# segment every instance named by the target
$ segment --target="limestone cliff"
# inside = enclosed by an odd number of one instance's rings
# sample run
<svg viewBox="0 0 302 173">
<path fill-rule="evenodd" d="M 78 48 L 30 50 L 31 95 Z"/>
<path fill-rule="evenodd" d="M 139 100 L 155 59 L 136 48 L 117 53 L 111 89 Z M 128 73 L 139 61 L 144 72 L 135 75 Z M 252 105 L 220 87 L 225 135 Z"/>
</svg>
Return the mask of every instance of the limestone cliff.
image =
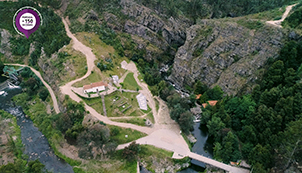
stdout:
<svg viewBox="0 0 302 173">
<path fill-rule="evenodd" d="M 192 26 L 186 30 L 186 41 L 184 45 L 178 49 L 175 58 L 172 73 L 169 77 L 169 79 L 178 86 L 182 88 L 187 85 L 192 86 L 197 79 L 210 86 L 219 85 L 223 90 L 225 92 L 230 95 L 235 95 L 243 91 L 247 91 L 251 90 L 253 85 L 258 78 L 262 76 L 264 67 L 269 57 L 276 58 L 282 45 L 282 39 L 284 38 L 285 34 L 282 29 L 262 24 L 258 29 L 250 29 L 240 25 L 238 21 L 229 19 L 229 20 L 222 19 L 220 20 L 203 20 L 196 25 Z"/>
</svg>

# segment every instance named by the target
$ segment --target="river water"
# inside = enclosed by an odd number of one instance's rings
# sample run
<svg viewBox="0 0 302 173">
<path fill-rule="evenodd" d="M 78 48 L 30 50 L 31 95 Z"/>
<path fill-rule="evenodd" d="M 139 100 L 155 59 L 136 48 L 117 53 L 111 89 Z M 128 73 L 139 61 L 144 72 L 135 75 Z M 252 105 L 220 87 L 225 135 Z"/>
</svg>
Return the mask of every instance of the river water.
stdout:
<svg viewBox="0 0 302 173">
<path fill-rule="evenodd" d="M 39 131 L 37 127 L 35 127 L 31 119 L 26 117 L 21 107 L 14 104 L 11 100 L 12 97 L 22 92 L 22 89 L 18 88 L 12 89 L 8 88 L 3 90 L 9 94 L 5 96 L 0 95 L 0 109 L 1 109 L 13 115 L 17 118 L 17 123 L 21 130 L 21 138 L 24 145 L 24 149 L 23 153 L 29 156 L 29 160 L 34 160 L 39 159 L 40 162 L 44 164 L 46 169 L 54 173 L 73 173 L 73 170 L 71 166 L 63 160 L 56 156 L 50 146 L 46 137 Z"/>
<path fill-rule="evenodd" d="M 192 133 L 195 137 L 197 140 L 192 149 L 192 152 L 197 153 L 206 157 L 213 158 L 213 140 L 210 138 L 208 138 L 208 135 L 206 126 L 202 126 L 200 129 L 200 123 L 195 123 L 194 126 L 194 130 Z M 205 164 L 196 160 L 192 159 L 191 162 L 191 166 L 188 168 L 178 172 L 179 173 L 196 173 L 201 172 L 205 170 Z"/>
</svg>

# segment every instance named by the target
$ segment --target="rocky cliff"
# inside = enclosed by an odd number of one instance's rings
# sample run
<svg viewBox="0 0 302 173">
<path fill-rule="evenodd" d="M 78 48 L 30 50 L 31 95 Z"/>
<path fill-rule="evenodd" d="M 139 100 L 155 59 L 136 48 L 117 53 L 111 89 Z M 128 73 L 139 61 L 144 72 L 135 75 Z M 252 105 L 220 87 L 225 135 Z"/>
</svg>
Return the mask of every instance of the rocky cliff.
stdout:
<svg viewBox="0 0 302 173">
<path fill-rule="evenodd" d="M 269 57 L 276 58 L 280 49 L 282 46 L 282 41 L 285 35 L 282 29 L 262 24 L 256 29 L 250 29 L 239 24 L 246 22 L 241 19 L 241 23 L 233 19 L 219 20 L 203 20 L 198 24 L 186 29 L 186 41 L 184 45 L 178 49 L 175 58 L 172 73 L 169 77 L 170 80 L 177 85 L 182 88 L 187 85 L 192 86 L 195 81 L 199 80 L 211 87 L 218 85 L 229 95 L 235 95 L 241 92 L 250 91 L 253 85 L 258 78 L 262 76 L 265 65 Z"/>
</svg>

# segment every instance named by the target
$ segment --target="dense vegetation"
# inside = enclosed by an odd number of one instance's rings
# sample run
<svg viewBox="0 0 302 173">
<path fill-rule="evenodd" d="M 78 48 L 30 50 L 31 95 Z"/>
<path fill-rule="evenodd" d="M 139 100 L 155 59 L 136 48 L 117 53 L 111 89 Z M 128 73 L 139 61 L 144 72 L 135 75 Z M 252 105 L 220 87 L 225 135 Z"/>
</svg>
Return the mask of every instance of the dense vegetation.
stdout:
<svg viewBox="0 0 302 173">
<path fill-rule="evenodd" d="M 209 130 L 209 134 L 215 138 L 215 142 L 214 155 L 215 159 L 228 163 L 230 161 L 236 161 L 240 159 L 247 159 L 249 163 L 253 165 L 255 172 L 267 172 L 269 168 L 276 166 L 279 170 L 285 170 L 294 162 L 302 161 L 301 153 L 302 143 L 302 137 L 301 133 L 302 123 L 302 83 L 300 82 L 302 69 L 300 65 L 302 62 L 301 58 L 302 44 L 301 42 L 290 41 L 281 50 L 279 59 L 272 64 L 270 66 L 259 85 L 256 86 L 251 94 L 240 97 L 226 97 L 219 101 L 215 107 L 208 107 L 203 111 L 202 124 L 206 124 Z"/>
<path fill-rule="evenodd" d="M 302 24 L 302 4 L 299 4 L 295 7 L 296 9 L 293 14 L 292 14 L 286 18 L 284 22 L 282 23 L 283 27 L 285 25 L 287 25 L 292 28 L 302 29 L 301 22 Z"/>
<path fill-rule="evenodd" d="M 160 13 L 165 14 L 169 17 L 172 16 L 176 17 L 177 16 L 184 15 L 196 21 L 196 19 L 201 18 L 209 17 L 214 18 L 226 17 L 228 16 L 233 17 L 256 13 L 276 8 L 281 7 L 295 1 L 296 0 L 256 0 L 252 1 L 242 0 L 233 0 L 229 1 L 219 0 L 195 0 L 187 1 L 177 0 L 157 1 L 139 0 L 135 0 L 138 2 L 150 8 L 154 9 Z"/>
<path fill-rule="evenodd" d="M 22 0 L 17 2 L 19 3 L 13 2 L 1 2 L 0 9 L 1 16 L 5 16 L 6 25 L 0 25 L 0 28 L 8 29 L 13 36 L 17 34 L 13 27 L 13 22 L 11 18 L 18 9 L 25 6 L 31 6 L 37 9 L 41 14 L 43 19 L 43 23 L 38 30 L 33 33 L 28 39 L 25 37 L 12 37 L 10 41 L 13 55 L 21 56 L 25 56 L 29 55 L 29 51 L 30 45 L 32 42 L 35 49 L 30 55 L 29 64 L 34 67 L 37 68 L 38 57 L 39 58 L 41 54 L 41 50 L 42 46 L 46 55 L 49 56 L 59 50 L 60 48 L 69 43 L 70 39 L 66 34 L 65 29 L 60 17 L 55 14 L 51 9 L 41 7 L 32 1 L 26 0 Z M 7 16 L 10 19 L 6 19 Z"/>
</svg>

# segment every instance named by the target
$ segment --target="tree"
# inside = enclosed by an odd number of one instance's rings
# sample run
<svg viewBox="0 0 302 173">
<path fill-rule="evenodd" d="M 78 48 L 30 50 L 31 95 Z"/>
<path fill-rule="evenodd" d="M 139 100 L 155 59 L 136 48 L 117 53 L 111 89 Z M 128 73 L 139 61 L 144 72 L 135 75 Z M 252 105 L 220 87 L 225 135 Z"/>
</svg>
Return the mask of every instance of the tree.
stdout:
<svg viewBox="0 0 302 173">
<path fill-rule="evenodd" d="M 222 88 L 221 90 L 220 86 L 216 85 L 213 89 L 211 89 L 206 92 L 208 96 L 211 100 L 218 100 L 222 99 L 223 93 Z"/>
<path fill-rule="evenodd" d="M 221 118 L 213 116 L 211 120 L 208 122 L 207 127 L 209 130 L 209 135 L 213 136 L 217 136 L 218 132 L 222 129 L 225 128 L 225 124 L 222 122 Z"/>
<path fill-rule="evenodd" d="M 38 94 L 41 100 L 42 98 L 42 101 L 45 101 L 49 94 L 48 90 L 44 87 L 43 86 L 41 90 L 40 88 L 39 94 Z"/>
<path fill-rule="evenodd" d="M 189 132 L 193 127 L 194 122 L 193 121 L 193 114 L 189 111 L 185 111 L 187 112 L 182 113 L 179 118 L 178 121 L 177 121 L 182 131 L 186 134 L 190 133 Z"/>
<path fill-rule="evenodd" d="M 284 75 L 284 86 L 289 87 L 293 86 L 296 82 L 298 79 L 298 78 L 294 69 L 293 68 L 289 68 Z"/>
<path fill-rule="evenodd" d="M 197 81 L 193 87 L 195 95 L 196 94 L 202 94 L 208 90 L 208 87 L 200 81 Z"/>
<path fill-rule="evenodd" d="M 281 155 L 280 161 L 283 169 L 287 169 L 291 163 L 295 161 L 295 160 L 299 160 L 302 159 L 302 132 L 301 134 L 302 128 L 302 119 L 299 120 L 294 122 L 289 123 L 288 127 L 286 129 L 282 134 L 280 137 L 281 141 L 281 143 L 278 150 Z"/>
<path fill-rule="evenodd" d="M 255 165 L 257 163 L 262 163 L 264 167 L 268 168 L 269 167 L 270 167 L 272 159 L 269 149 L 266 147 L 268 146 L 264 147 L 262 145 L 258 144 L 252 149 L 252 150 L 249 156 L 249 160 L 252 165 Z"/>
<path fill-rule="evenodd" d="M 265 78 L 262 82 L 262 84 L 261 88 L 264 89 L 272 89 L 270 88 L 275 87 L 282 83 L 284 78 L 283 76 L 284 70 L 284 65 L 283 61 L 278 60 L 271 66 L 266 74 Z"/>
<path fill-rule="evenodd" d="M 4 64 L 1 60 L 0 58 L 0 76 L 3 72 L 4 66 Z"/>
<path fill-rule="evenodd" d="M 0 167 L 0 172 L 3 173 L 21 173 L 21 171 L 17 169 L 17 168 L 13 163 L 9 163 L 6 165 L 4 165 Z"/>
<path fill-rule="evenodd" d="M 28 163 L 27 172 L 30 173 L 41 173 L 43 172 L 43 168 L 46 166 L 39 161 L 40 160 L 34 160 L 36 161 L 31 161 Z"/>
<path fill-rule="evenodd" d="M 136 159 L 141 149 L 139 144 L 136 144 L 136 142 L 132 142 L 128 147 L 125 147 L 122 154 L 124 158 L 128 160 L 128 161 L 132 161 Z"/>
<path fill-rule="evenodd" d="M 221 144 L 218 142 L 217 141 L 214 145 L 214 156 L 215 160 L 219 161 L 223 161 L 222 158 L 224 154 L 222 148 Z"/>
</svg>

